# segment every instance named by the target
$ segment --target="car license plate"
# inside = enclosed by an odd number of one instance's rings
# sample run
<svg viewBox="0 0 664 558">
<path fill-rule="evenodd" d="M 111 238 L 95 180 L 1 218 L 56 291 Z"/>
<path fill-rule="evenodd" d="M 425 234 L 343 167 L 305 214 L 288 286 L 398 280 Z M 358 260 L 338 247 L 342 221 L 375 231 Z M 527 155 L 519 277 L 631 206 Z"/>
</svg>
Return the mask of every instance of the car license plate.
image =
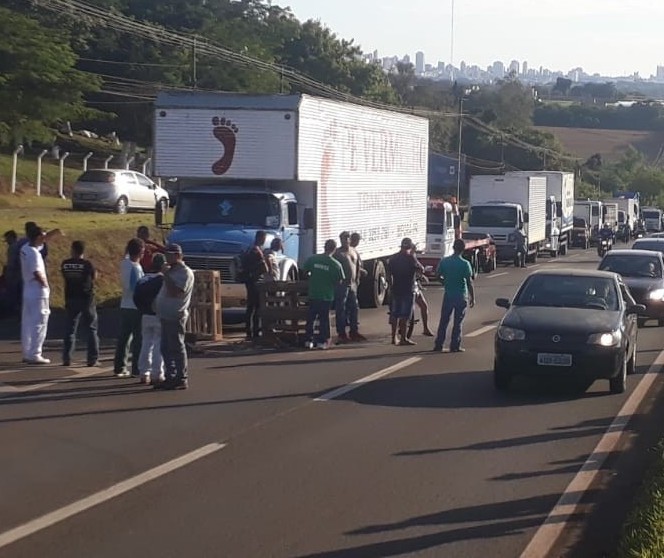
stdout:
<svg viewBox="0 0 664 558">
<path fill-rule="evenodd" d="M 567 367 L 572 366 L 572 354 L 561 354 L 539 353 L 537 356 L 537 364 L 543 366 L 554 366 Z"/>
</svg>

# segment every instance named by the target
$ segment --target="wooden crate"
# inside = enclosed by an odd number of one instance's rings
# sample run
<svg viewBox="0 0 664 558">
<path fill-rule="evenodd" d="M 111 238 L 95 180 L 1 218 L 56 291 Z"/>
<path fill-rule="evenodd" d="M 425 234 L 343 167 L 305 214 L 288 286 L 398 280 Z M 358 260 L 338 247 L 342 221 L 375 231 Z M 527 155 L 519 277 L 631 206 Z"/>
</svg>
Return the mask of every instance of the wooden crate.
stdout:
<svg viewBox="0 0 664 558">
<path fill-rule="evenodd" d="M 207 340 L 218 341 L 222 340 L 221 295 L 221 281 L 219 271 L 199 271 L 194 271 L 195 280 L 186 332 L 194 335 L 197 340 Z"/>
</svg>

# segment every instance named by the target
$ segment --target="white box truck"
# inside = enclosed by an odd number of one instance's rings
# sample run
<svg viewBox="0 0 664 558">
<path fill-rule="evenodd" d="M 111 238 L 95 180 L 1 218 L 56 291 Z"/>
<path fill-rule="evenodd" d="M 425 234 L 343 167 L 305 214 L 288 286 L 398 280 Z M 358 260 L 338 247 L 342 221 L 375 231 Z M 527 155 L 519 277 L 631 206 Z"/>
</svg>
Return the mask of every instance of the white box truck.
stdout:
<svg viewBox="0 0 664 558">
<path fill-rule="evenodd" d="M 547 202 L 546 185 L 546 178 L 538 176 L 517 176 L 509 175 L 485 175 L 472 177 L 470 183 L 470 205 L 467 232 L 489 234 L 494 239 L 499 260 L 514 260 L 516 253 L 515 231 L 522 225 L 528 241 L 528 261 L 535 261 L 540 250 L 546 239 L 546 206 Z"/>
<path fill-rule="evenodd" d="M 659 208 L 651 207 L 643 207 L 641 210 L 641 214 L 645 224 L 646 231 L 651 232 L 661 232 L 663 229 L 663 212 Z"/>
<path fill-rule="evenodd" d="M 618 205 L 619 215 L 619 226 L 624 225 L 629 231 L 630 236 L 635 237 L 637 226 L 640 218 L 639 199 L 634 197 L 619 196 L 605 201 L 615 203 Z M 620 212 L 623 212 L 622 220 Z"/>
<path fill-rule="evenodd" d="M 577 199 L 574 203 L 574 217 L 580 218 L 585 220 L 590 230 L 590 244 L 596 244 L 599 234 L 599 229 L 602 229 L 603 223 L 602 202 L 597 200 L 581 199 Z"/>
<path fill-rule="evenodd" d="M 574 224 L 574 211 L 575 189 L 574 173 L 559 171 L 519 171 L 507 173 L 507 175 L 522 176 L 538 176 L 545 177 L 547 181 L 546 234 L 546 240 L 541 250 L 556 258 L 559 254 L 565 255 L 572 244 L 572 232 Z"/>
<path fill-rule="evenodd" d="M 275 236 L 284 239 L 284 256 L 280 261 L 281 279 L 297 279 L 300 267 L 310 255 L 322 252 L 326 239 L 337 239 L 342 231 L 358 232 L 362 238 L 359 250 L 368 272 L 360 287 L 360 302 L 365 306 L 382 305 L 387 289 L 385 260 L 398 250 L 402 237 L 409 237 L 423 248 L 426 238 L 428 158 L 428 119 L 305 95 L 255 95 L 184 92 L 159 94 L 155 103 L 154 164 L 155 174 L 164 179 L 177 178 L 179 185 L 174 220 L 168 241 L 182 245 L 185 261 L 194 269 L 208 269 L 221 271 L 223 300 L 226 307 L 244 306 L 246 297 L 244 285 L 236 282 L 233 263 L 235 256 L 252 244 L 257 230 L 267 231 L 267 246 Z"/>
</svg>

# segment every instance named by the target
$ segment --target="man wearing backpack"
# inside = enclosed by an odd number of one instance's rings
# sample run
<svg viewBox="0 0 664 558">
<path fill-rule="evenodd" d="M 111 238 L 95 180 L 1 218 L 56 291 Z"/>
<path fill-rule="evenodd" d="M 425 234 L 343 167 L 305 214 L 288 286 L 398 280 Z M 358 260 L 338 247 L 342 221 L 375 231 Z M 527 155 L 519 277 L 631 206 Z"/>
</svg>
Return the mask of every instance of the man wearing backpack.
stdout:
<svg viewBox="0 0 664 558">
<path fill-rule="evenodd" d="M 267 235 L 265 231 L 260 230 L 256 232 L 254 243 L 251 248 L 244 253 L 242 259 L 242 266 L 247 296 L 246 311 L 245 315 L 246 335 L 247 340 L 257 339 L 260 334 L 260 305 L 258 283 L 265 273 L 270 272 L 262 249 L 266 241 Z"/>
<path fill-rule="evenodd" d="M 138 281 L 134 290 L 133 300 L 141 316 L 141 324 L 142 342 L 139 359 L 140 383 L 148 385 L 158 383 L 164 380 L 164 369 L 161 351 L 161 323 L 155 312 L 155 300 L 163 284 L 163 276 L 162 269 L 166 263 L 165 256 L 159 252 L 153 255 L 150 272 Z"/>
</svg>

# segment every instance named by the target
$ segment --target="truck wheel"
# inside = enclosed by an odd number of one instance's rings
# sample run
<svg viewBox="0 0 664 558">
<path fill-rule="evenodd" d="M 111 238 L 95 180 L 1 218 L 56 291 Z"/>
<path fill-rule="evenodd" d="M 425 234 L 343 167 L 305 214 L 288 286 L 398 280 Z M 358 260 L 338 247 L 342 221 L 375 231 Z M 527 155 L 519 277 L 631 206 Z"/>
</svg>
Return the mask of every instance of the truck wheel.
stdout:
<svg viewBox="0 0 664 558">
<path fill-rule="evenodd" d="M 550 257 L 552 258 L 556 258 L 558 256 L 558 252 L 555 250 L 551 250 L 550 253 Z"/>
<path fill-rule="evenodd" d="M 567 255 L 568 251 L 568 244 L 566 243 L 564 244 L 562 244 L 560 248 L 560 255 L 564 256 Z"/>
<path fill-rule="evenodd" d="M 495 255 L 490 258 L 485 260 L 483 265 L 483 269 L 485 273 L 489 273 L 495 270 L 496 268 L 496 260 Z"/>
<path fill-rule="evenodd" d="M 360 283 L 358 295 L 359 303 L 362 308 L 377 308 L 383 305 L 387 297 L 387 282 L 385 266 L 382 261 L 378 260 L 367 263 L 367 275 Z"/>
</svg>

